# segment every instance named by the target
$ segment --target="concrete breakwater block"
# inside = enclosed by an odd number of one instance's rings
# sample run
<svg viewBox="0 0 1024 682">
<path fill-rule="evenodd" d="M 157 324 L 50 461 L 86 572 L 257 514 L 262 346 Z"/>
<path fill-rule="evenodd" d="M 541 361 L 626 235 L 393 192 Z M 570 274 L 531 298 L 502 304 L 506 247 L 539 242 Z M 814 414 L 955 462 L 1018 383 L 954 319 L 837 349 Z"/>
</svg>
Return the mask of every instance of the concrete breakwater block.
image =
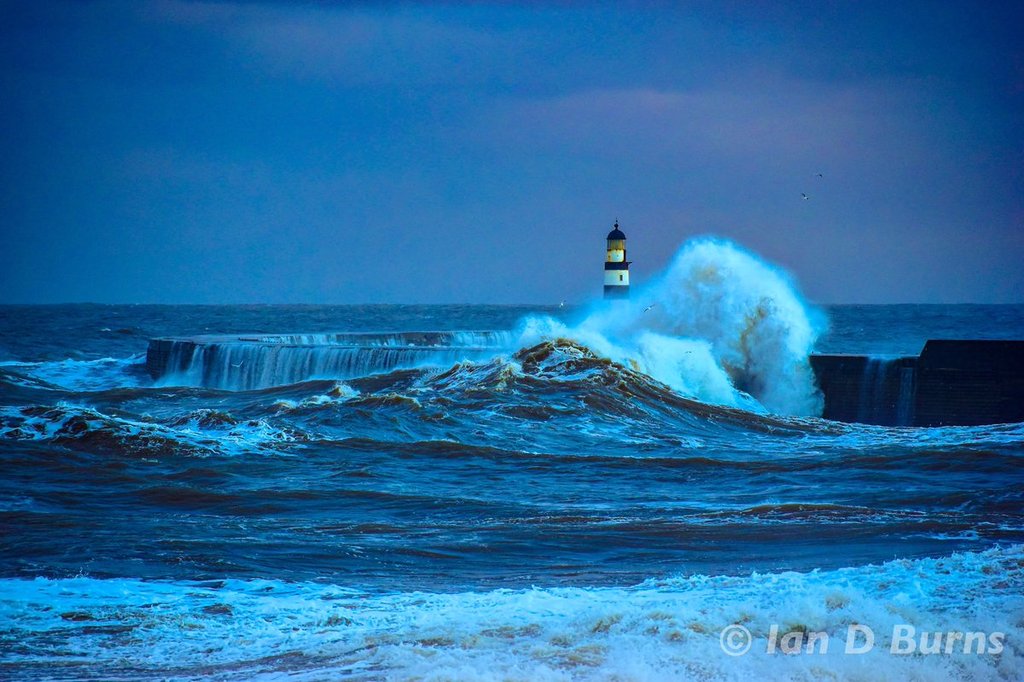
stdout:
<svg viewBox="0 0 1024 682">
<path fill-rule="evenodd" d="M 930 340 L 926 344 L 917 363 L 915 410 L 915 425 L 924 426 L 957 425 L 975 425 L 1024 421 L 1024 341 L 984 341 Z"/>
<path fill-rule="evenodd" d="M 811 355 L 811 364 L 825 399 L 824 417 L 830 419 L 893 426 L 981 425 L 1024 421 L 1024 341 L 1008 340 L 928 340 L 920 356 L 892 358 L 876 358 L 860 355 Z"/>
</svg>

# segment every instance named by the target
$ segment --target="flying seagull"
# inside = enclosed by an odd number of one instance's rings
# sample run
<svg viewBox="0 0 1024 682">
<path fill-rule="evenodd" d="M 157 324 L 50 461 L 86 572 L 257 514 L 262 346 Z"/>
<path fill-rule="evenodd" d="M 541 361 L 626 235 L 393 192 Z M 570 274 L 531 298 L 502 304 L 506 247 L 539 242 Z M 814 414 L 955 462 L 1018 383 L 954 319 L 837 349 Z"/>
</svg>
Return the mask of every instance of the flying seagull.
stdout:
<svg viewBox="0 0 1024 682">
<path fill-rule="evenodd" d="M 566 304 L 565 300 L 562 300 L 559 304 L 559 308 L 564 308 Z"/>
<path fill-rule="evenodd" d="M 241 368 L 244 363 L 244 361 L 236 364 L 231 364 L 230 366 L 234 368 Z"/>
<path fill-rule="evenodd" d="M 643 313 L 645 313 L 649 311 L 654 308 L 656 304 L 652 304 L 643 309 Z"/>
<path fill-rule="evenodd" d="M 801 193 L 802 198 L 805 200 L 809 200 L 810 197 L 805 193 Z"/>
</svg>

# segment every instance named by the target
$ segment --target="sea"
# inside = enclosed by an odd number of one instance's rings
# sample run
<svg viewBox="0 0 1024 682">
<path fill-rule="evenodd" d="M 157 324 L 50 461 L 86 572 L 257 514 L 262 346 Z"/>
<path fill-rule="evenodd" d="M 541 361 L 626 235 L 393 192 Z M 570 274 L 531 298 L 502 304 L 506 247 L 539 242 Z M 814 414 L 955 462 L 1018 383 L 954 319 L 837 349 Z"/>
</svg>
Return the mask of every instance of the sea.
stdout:
<svg viewBox="0 0 1024 682">
<path fill-rule="evenodd" d="M 456 305 L 44 305 L 0 306 L 0 679 L 13 680 L 1024 680 L 1024 424 L 929 428 L 897 428 L 833 422 L 815 416 L 814 387 L 805 372 L 807 352 L 910 356 L 930 338 L 1024 338 L 1024 306 L 940 305 L 813 306 L 722 294 L 702 273 L 682 298 L 663 292 L 621 308 L 613 304 L 530 306 Z M 310 365 L 306 374 L 242 376 L 243 367 L 261 362 L 257 346 L 229 358 L 221 373 L 187 372 L 152 378 L 145 367 L 148 339 L 208 335 L 255 338 L 304 333 L 307 345 L 330 347 L 333 333 L 446 331 L 447 353 L 399 364 Z"/>
</svg>

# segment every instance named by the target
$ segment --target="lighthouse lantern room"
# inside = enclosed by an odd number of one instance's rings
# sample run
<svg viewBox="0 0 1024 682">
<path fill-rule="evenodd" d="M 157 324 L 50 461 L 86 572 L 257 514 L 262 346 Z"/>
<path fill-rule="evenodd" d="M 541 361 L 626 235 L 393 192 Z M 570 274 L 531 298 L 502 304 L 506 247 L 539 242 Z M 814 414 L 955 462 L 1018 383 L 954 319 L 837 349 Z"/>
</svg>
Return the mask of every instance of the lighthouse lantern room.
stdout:
<svg viewBox="0 0 1024 682">
<path fill-rule="evenodd" d="M 605 265 L 604 288 L 604 299 L 614 299 L 629 298 L 629 267 L 630 263 L 626 260 L 625 235 L 619 228 L 617 219 L 612 230 L 607 236 L 607 248 Z"/>
</svg>

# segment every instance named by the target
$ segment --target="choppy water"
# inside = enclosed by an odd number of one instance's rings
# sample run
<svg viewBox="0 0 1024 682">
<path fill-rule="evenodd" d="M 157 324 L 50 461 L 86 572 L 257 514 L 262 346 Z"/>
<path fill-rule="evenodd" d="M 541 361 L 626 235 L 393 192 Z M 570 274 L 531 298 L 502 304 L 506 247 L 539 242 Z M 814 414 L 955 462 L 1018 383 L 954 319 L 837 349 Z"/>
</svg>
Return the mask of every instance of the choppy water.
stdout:
<svg viewBox="0 0 1024 682">
<path fill-rule="evenodd" d="M 577 340 L 541 341 L 462 361 L 239 391 L 152 381 L 143 370 L 146 341 L 151 336 L 444 329 L 513 330 L 530 314 L 572 320 L 574 309 L 480 306 L 258 306 L 253 307 L 51 306 L 0 309 L 0 678 L 89 679 L 637 679 L 1022 679 L 1024 670 L 1024 425 L 896 430 L 759 413 L 696 401 L 633 367 L 612 362 Z M 830 308 L 831 329 L 816 345 L 827 352 L 916 353 L 928 337 L 1024 338 L 1024 306 L 886 306 Z M 868 655 L 787 656 L 763 652 L 770 625 L 837 633 L 863 622 L 879 633 L 879 646 Z M 892 625 L 903 623 L 924 631 L 1004 631 L 1007 643 L 999 654 L 900 656 L 884 651 Z M 722 653 L 718 632 L 738 622 L 756 636 L 753 651 L 738 658 Z"/>
</svg>

